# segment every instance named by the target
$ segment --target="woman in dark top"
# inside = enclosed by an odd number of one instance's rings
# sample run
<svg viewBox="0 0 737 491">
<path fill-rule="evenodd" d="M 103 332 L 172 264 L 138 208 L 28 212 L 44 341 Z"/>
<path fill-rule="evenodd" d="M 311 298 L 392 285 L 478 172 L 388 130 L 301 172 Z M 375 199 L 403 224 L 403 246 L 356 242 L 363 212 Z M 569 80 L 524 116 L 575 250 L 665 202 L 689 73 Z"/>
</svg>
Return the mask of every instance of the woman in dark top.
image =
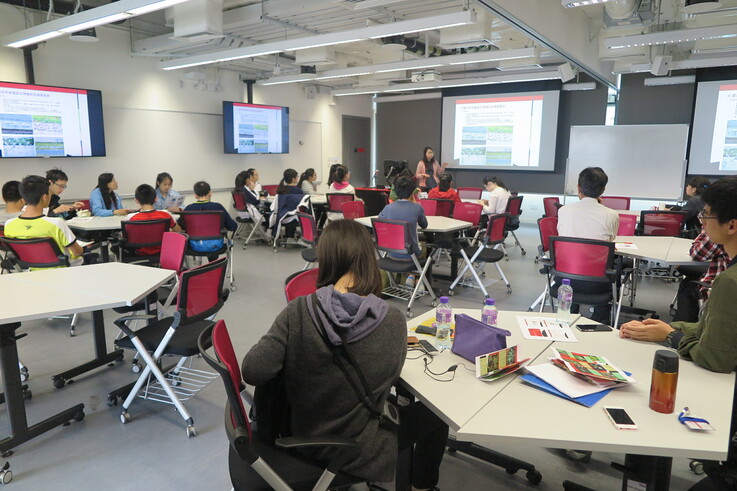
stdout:
<svg viewBox="0 0 737 491">
<path fill-rule="evenodd" d="M 258 193 L 255 189 L 256 183 L 253 178 L 253 171 L 249 170 L 242 171 L 235 177 L 235 192 L 241 192 L 244 194 L 246 202 L 258 208 L 260 202 Z"/>
<path fill-rule="evenodd" d="M 278 205 L 276 223 L 278 223 L 286 214 L 295 210 L 298 206 L 304 196 L 304 192 L 297 186 L 299 179 L 299 175 L 296 170 L 290 168 L 285 170 L 282 178 L 277 189 L 277 195 Z M 286 237 L 292 237 L 297 225 L 296 222 L 290 222 L 286 228 Z M 272 230 L 272 235 L 276 237 L 278 227 L 275 225 Z"/>
<path fill-rule="evenodd" d="M 687 213 L 686 220 L 686 229 L 701 230 L 701 224 L 696 215 L 702 210 L 704 205 L 701 196 L 710 184 L 710 180 L 701 176 L 693 176 L 687 182 L 685 193 L 688 198 L 682 207 L 676 206 L 669 208 L 675 211 L 680 210 Z"/>
<path fill-rule="evenodd" d="M 51 199 L 48 208 L 47 216 L 52 217 L 61 217 L 65 219 L 70 219 L 75 217 L 78 210 L 85 206 L 83 202 L 76 202 L 70 205 L 60 205 L 60 194 L 67 188 L 68 178 L 65 172 L 60 169 L 56 168 L 46 172 L 46 179 L 50 182 L 49 190 L 51 194 Z"/>
<path fill-rule="evenodd" d="M 312 295 L 296 298 L 279 314 L 268 332 L 246 355 L 242 364 L 243 378 L 248 383 L 257 386 L 266 383 L 283 369 L 288 401 L 291 407 L 291 428 L 293 436 L 339 435 L 356 440 L 361 444 L 361 453 L 342 468 L 344 472 L 374 482 L 387 482 L 393 479 L 399 450 L 415 445 L 411 485 L 416 489 L 430 489 L 437 485 L 440 467 L 449 428 L 423 405 L 417 402 L 400 408 L 401 423 L 397 432 L 379 426 L 379 421 L 361 402 L 343 373 L 333 360 L 333 346 L 341 346 L 344 339 L 366 380 L 371 399 L 380 407 L 388 397 L 392 386 L 400 375 L 406 354 L 406 323 L 402 314 L 380 299 L 382 284 L 372 241 L 365 227 L 353 221 L 341 220 L 329 223 L 316 247 L 320 267 L 314 304 Z M 312 456 L 327 461 L 331 452 L 317 451 Z M 318 329 L 318 316 L 325 329 L 325 339 Z"/>
</svg>

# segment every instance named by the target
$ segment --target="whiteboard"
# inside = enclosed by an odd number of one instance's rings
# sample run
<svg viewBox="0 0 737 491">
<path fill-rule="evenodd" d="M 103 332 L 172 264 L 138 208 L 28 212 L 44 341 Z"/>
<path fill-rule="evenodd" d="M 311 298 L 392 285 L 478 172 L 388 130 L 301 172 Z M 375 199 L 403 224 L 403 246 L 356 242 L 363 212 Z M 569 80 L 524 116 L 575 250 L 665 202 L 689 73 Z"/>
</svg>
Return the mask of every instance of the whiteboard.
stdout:
<svg viewBox="0 0 737 491">
<path fill-rule="evenodd" d="M 605 171 L 609 179 L 604 195 L 618 195 L 644 199 L 678 200 L 682 196 L 686 175 L 686 151 L 688 139 L 689 126 L 685 124 L 665 125 L 578 126 L 571 126 L 570 140 L 565 190 L 565 195 L 577 195 L 577 182 L 580 171 L 587 167 L 600 167 Z"/>
</svg>

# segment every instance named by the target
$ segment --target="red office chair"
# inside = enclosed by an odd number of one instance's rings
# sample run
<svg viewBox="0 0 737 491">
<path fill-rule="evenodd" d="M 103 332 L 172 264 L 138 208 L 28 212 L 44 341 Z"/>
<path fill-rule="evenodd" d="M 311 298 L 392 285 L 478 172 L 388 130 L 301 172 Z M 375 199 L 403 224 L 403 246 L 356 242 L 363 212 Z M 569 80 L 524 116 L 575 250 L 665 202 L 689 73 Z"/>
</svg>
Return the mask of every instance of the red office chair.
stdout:
<svg viewBox="0 0 737 491">
<path fill-rule="evenodd" d="M 454 205 L 453 218 L 462 221 L 470 222 L 472 226 L 468 231 L 464 231 L 464 235 L 473 237 L 472 245 L 474 244 L 480 231 L 479 226 L 484 206 L 478 203 L 465 202 L 461 202 Z"/>
<path fill-rule="evenodd" d="M 560 207 L 560 202 L 558 197 L 547 197 L 543 199 L 544 213 L 544 217 L 558 217 L 558 210 Z"/>
<path fill-rule="evenodd" d="M 183 220 L 183 227 L 189 237 L 186 253 L 187 256 L 202 257 L 225 254 L 229 268 L 229 286 L 231 291 L 236 291 L 236 287 L 234 277 L 234 258 L 232 252 L 232 236 L 228 237 L 228 233 L 224 228 L 224 216 L 222 212 L 216 211 L 184 211 L 180 214 Z M 207 240 L 218 240 L 222 240 L 222 246 L 216 250 L 203 252 L 194 250 L 191 246 L 193 242 Z"/>
<path fill-rule="evenodd" d="M 636 235 L 637 221 L 637 216 L 628 214 L 619 214 L 619 224 L 617 234 L 617 236 L 632 236 Z"/>
<path fill-rule="evenodd" d="M 600 196 L 601 204 L 611 209 L 618 210 L 629 210 L 631 198 L 630 197 L 616 196 Z"/>
<path fill-rule="evenodd" d="M 4 274 L 5 272 L 12 273 L 16 268 L 15 257 L 10 253 L 10 249 L 1 242 L 0 243 L 0 274 Z M 4 232 L 4 226 L 0 224 L 0 238 L 5 237 Z"/>
<path fill-rule="evenodd" d="M 297 272 L 287 277 L 285 281 L 285 292 L 287 303 L 298 297 L 313 294 L 316 290 L 316 284 L 319 271 L 318 267 L 309 270 Z"/>
<path fill-rule="evenodd" d="M 541 304 L 540 313 L 544 310 L 550 284 L 550 261 L 548 253 L 550 248 L 550 237 L 558 235 L 557 227 L 558 221 L 558 217 L 544 217 L 537 220 L 541 244 L 538 247 L 538 255 L 535 262 L 542 260 L 543 264 L 540 273 L 546 275 L 546 285 L 539 297 L 535 301 L 527 310 L 532 312 L 538 304 Z"/>
<path fill-rule="evenodd" d="M 298 213 L 297 215 L 301 231 L 301 237 L 302 241 L 307 243 L 310 247 L 301 251 L 301 256 L 306 262 L 303 271 L 307 270 L 311 265 L 317 262 L 316 244 L 318 237 L 318 231 L 314 217 L 310 214 L 302 213 Z"/>
<path fill-rule="evenodd" d="M 515 243 L 514 245 L 519 247 L 523 256 L 527 253 L 519 241 L 514 231 L 519 228 L 519 217 L 522 212 L 521 207 L 524 196 L 513 195 L 509 197 L 505 213 L 509 215 L 506 226 L 505 231 L 513 236 Z M 502 243 L 501 247 L 504 252 L 505 257 L 508 261 L 508 255 L 503 243 Z"/>
<path fill-rule="evenodd" d="M 360 443 L 345 438 L 332 436 L 287 437 L 268 442 L 258 436 L 257 429 L 251 425 L 243 400 L 245 397 L 251 405 L 252 400 L 241 377 L 239 359 L 236 355 L 225 322 L 221 319 L 214 326 L 203 330 L 198 339 L 199 350 L 205 362 L 217 372 L 224 384 L 227 398 L 224 422 L 230 445 L 228 458 L 230 478 L 234 491 L 260 491 L 300 489 L 323 490 L 341 488 L 363 481 L 339 472 L 342 465 L 360 453 Z M 325 466 L 317 465 L 314 461 L 300 456 L 298 449 L 303 448 L 313 449 L 317 448 L 335 449 L 331 461 Z M 210 345 L 214 348 L 215 357 L 208 352 Z"/>
<path fill-rule="evenodd" d="M 680 235 L 684 228 L 687 217 L 687 213 L 682 211 L 654 210 L 643 210 L 640 214 L 639 235 L 650 236 L 672 236 L 676 237 Z"/>
<path fill-rule="evenodd" d="M 267 192 L 269 196 L 275 196 L 277 193 L 278 185 L 262 185 L 262 190 Z"/>
<path fill-rule="evenodd" d="M 91 210 L 91 205 L 90 200 L 83 200 L 85 199 L 79 201 L 82 203 L 83 203 L 83 206 L 79 209 L 84 210 Z"/>
<path fill-rule="evenodd" d="M 109 400 L 117 402 L 117 397 L 127 396 L 122 405 L 121 422 L 125 424 L 131 420 L 128 410 L 138 394 L 142 398 L 174 405 L 187 425 L 187 437 L 196 436 L 193 419 L 182 403 L 194 396 L 214 379 L 217 375 L 185 366 L 186 361 L 199 354 L 198 338 L 202 331 L 214 324 L 210 319 L 222 308 L 225 300 L 223 286 L 227 265 L 227 258 L 221 258 L 180 274 L 180 289 L 177 300 L 177 310 L 173 316 L 153 321 L 135 332 L 126 325 L 133 317 L 118 318 L 114 323 L 127 335 L 115 341 L 116 346 L 126 349 L 135 349 L 145 363 L 145 367 L 130 391 L 126 387 L 113 392 L 108 396 Z M 180 361 L 172 368 L 162 370 L 158 364 L 161 357 L 166 355 L 182 357 Z"/>
<path fill-rule="evenodd" d="M 404 221 L 373 218 L 371 220 L 375 235 L 376 247 L 381 256 L 378 261 L 379 268 L 388 272 L 390 285 L 381 292 L 388 296 L 408 301 L 406 314 L 408 318 L 413 316 L 411 309 L 414 300 L 428 293 L 432 296 L 432 307 L 436 305 L 436 296 L 427 277 L 427 273 L 432 262 L 429 251 L 423 267 L 417 255 L 419 251 L 412 250 L 411 227 L 415 225 Z M 414 271 L 421 272 L 413 288 L 397 284 L 392 273 L 408 273 Z M 400 254 L 411 256 L 409 261 L 394 259 L 387 254 Z M 426 287 L 424 291 L 419 291 L 422 284 Z"/>
<path fill-rule="evenodd" d="M 469 187 L 458 187 L 457 191 L 461 199 L 465 199 L 480 200 L 483 192 L 483 188 Z"/>
<path fill-rule="evenodd" d="M 484 294 L 485 298 L 490 298 L 486 288 L 498 280 L 484 283 L 480 276 L 487 263 L 494 263 L 501 277 L 507 287 L 507 293 L 511 294 L 512 290 L 511 286 L 498 263 L 504 256 L 504 252 L 495 248 L 504 241 L 506 223 L 509 218 L 508 214 L 489 215 L 489 220 L 483 240 L 476 246 L 470 245 L 460 249 L 459 254 L 464 260 L 464 266 L 449 288 L 449 294 L 453 296 L 454 288 L 460 283 L 464 286 L 479 288 Z M 467 270 L 472 274 L 473 281 L 465 278 Z M 474 263 L 478 264 L 475 268 Z"/>
<path fill-rule="evenodd" d="M 454 201 L 445 199 L 434 199 L 429 198 L 420 200 L 420 203 L 424 210 L 426 216 L 439 216 L 450 217 L 453 215 Z"/>
<path fill-rule="evenodd" d="M 341 203 L 341 210 L 343 214 L 344 219 L 350 220 L 354 220 L 357 218 L 361 218 L 366 216 L 364 203 L 361 201 L 355 200 L 357 201 L 349 201 Z"/>
<path fill-rule="evenodd" d="M 132 221 L 121 221 L 121 228 L 122 236 L 118 243 L 120 261 L 126 263 L 143 263 L 149 265 L 154 265 L 158 264 L 159 260 L 163 236 L 170 228 L 171 219 L 163 219 Z"/>
<path fill-rule="evenodd" d="M 342 214 L 342 207 L 343 203 L 350 202 L 355 200 L 355 196 L 353 194 L 339 193 L 326 193 L 328 208 L 328 213 L 333 213 Z"/>
<path fill-rule="evenodd" d="M 233 205 L 236 211 L 240 213 L 246 213 L 248 212 L 246 204 L 246 200 L 243 191 L 231 191 L 231 195 L 233 199 Z M 235 218 L 238 223 L 238 227 L 234 234 L 234 238 L 239 237 L 242 228 L 247 224 L 253 223 L 253 220 L 250 218 L 243 218 L 239 216 Z"/>
</svg>

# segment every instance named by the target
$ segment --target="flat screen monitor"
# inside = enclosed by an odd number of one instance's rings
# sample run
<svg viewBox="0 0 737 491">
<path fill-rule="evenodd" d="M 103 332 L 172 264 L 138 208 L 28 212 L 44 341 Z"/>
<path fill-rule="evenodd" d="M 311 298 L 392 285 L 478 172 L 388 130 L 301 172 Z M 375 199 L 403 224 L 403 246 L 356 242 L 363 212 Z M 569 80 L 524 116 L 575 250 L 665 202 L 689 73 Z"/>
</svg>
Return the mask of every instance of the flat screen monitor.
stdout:
<svg viewBox="0 0 737 491">
<path fill-rule="evenodd" d="M 224 151 L 231 154 L 282 154 L 289 153 L 289 108 L 286 107 L 223 101 Z"/>
<path fill-rule="evenodd" d="M 5 158 L 91 157 L 96 156 L 105 156 L 105 145 L 101 91 L 93 90 L 0 82 L 0 157 Z"/>
<path fill-rule="evenodd" d="M 483 169 L 541 171 L 554 171 L 558 116 L 559 91 L 532 92 L 445 97 L 443 101 L 441 162 L 448 162 L 450 167 L 462 169 Z"/>
<path fill-rule="evenodd" d="M 692 128 L 688 170 L 688 174 L 695 175 L 737 175 L 737 79 L 727 81 L 703 82 L 698 83 L 695 109 Z"/>
</svg>

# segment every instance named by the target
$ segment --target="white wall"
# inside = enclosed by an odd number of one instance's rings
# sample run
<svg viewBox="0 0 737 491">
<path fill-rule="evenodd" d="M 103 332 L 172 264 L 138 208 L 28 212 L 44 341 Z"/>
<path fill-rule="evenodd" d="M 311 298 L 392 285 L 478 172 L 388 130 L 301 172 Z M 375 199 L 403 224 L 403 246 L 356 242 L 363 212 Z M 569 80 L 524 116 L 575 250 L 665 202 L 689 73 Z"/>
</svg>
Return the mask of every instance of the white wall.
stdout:
<svg viewBox="0 0 737 491">
<path fill-rule="evenodd" d="M 254 102 L 289 106 L 291 124 L 290 155 L 224 155 L 222 136 L 222 101 L 245 101 L 246 87 L 233 71 L 219 71 L 221 92 L 209 92 L 193 88 L 193 82 L 180 83 L 185 71 L 165 71 L 157 69 L 158 58 L 131 57 L 129 33 L 121 28 L 97 28 L 99 43 L 71 42 L 66 36 L 48 41 L 33 52 L 36 83 L 102 90 L 107 157 L 50 159 L 0 159 L 0 182 L 21 178 L 30 173 L 41 174 L 55 166 L 62 167 L 70 177 L 69 186 L 62 198 L 87 198 L 101 172 L 114 172 L 120 184 L 119 193 L 130 195 L 139 183 L 153 183 L 157 172 L 168 171 L 173 175 L 176 190 L 189 190 L 196 179 L 206 179 L 214 188 L 231 187 L 236 173 L 250 167 L 258 168 L 262 184 L 277 184 L 285 168 L 291 167 L 300 172 L 309 167 L 316 167 L 321 179 L 326 174 L 329 158 L 342 156 L 341 133 L 342 114 L 371 117 L 371 104 L 369 96 L 337 98 L 332 106 L 329 96 L 318 94 L 314 100 L 305 99 L 300 85 L 254 87 Z M 21 50 L 0 47 L 0 81 L 26 82 Z M 0 4 L 0 36 L 23 28 L 23 19 L 16 10 Z M 208 81 L 212 84 L 217 76 L 216 69 L 206 69 Z M 311 139 L 300 146 L 297 139 L 306 135 Z"/>
</svg>

